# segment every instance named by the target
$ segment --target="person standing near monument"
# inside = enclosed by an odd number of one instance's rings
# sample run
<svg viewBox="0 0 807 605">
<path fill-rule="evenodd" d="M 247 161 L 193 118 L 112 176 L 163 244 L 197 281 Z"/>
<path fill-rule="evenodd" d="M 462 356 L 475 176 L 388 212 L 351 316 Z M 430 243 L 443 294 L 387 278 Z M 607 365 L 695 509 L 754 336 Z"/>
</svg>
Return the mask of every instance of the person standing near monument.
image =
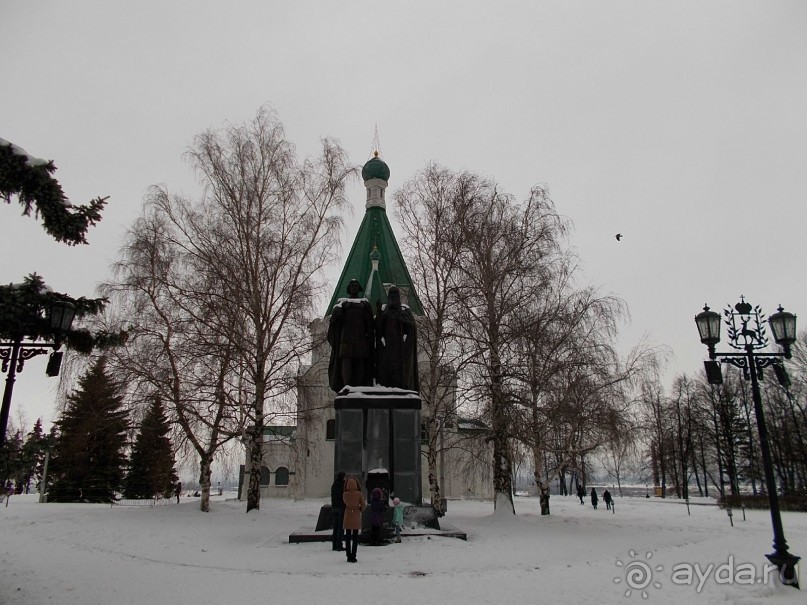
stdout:
<svg viewBox="0 0 807 605">
<path fill-rule="evenodd" d="M 332 544 L 332 550 L 337 551 L 341 551 L 345 550 L 343 546 L 343 520 L 345 508 L 343 499 L 345 478 L 345 471 L 339 471 L 335 480 L 331 487 L 332 525 L 333 525 Z"/>
<path fill-rule="evenodd" d="M 363 289 L 357 279 L 352 279 L 347 286 L 348 299 L 343 299 L 333 308 L 328 329 L 327 338 L 331 348 L 331 355 L 329 365 L 329 385 L 333 391 L 338 392 L 346 385 L 357 386 L 373 386 L 373 376 L 374 319 L 371 305 L 365 298 L 357 298 Z"/>
<path fill-rule="evenodd" d="M 395 534 L 395 543 L 401 543 L 401 533 L 403 528 L 404 518 L 404 506 L 398 497 L 393 498 L 393 507 L 394 505 L 392 521 L 394 526 Z"/>
<path fill-rule="evenodd" d="M 387 292 L 388 303 L 376 315 L 376 378 L 379 385 L 404 389 L 419 392 L 416 326 L 414 316 L 408 307 L 401 304 L 400 289 L 393 284 Z"/>
<path fill-rule="evenodd" d="M 343 522 L 345 541 L 345 549 L 347 562 L 357 563 L 357 550 L 359 535 L 362 525 L 362 513 L 366 507 L 366 502 L 361 490 L 359 482 L 356 478 L 351 476 L 345 480 L 345 486 L 343 496 L 343 500 L 345 507 Z"/>
<path fill-rule="evenodd" d="M 382 543 L 381 536 L 384 518 L 384 514 L 387 508 L 387 502 L 381 488 L 377 487 L 372 490 L 370 501 L 370 508 L 371 530 L 370 545 L 379 547 Z"/>
</svg>

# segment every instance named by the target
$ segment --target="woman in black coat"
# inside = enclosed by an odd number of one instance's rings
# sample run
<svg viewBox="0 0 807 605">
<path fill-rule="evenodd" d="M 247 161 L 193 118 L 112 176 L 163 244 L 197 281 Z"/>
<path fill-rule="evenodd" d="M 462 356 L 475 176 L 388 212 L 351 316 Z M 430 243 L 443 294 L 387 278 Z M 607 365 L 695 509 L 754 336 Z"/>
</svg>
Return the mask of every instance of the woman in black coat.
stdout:
<svg viewBox="0 0 807 605">
<path fill-rule="evenodd" d="M 598 497 L 595 488 L 591 488 L 591 494 L 590 492 L 591 502 L 595 510 L 597 509 L 598 501 Z"/>
</svg>

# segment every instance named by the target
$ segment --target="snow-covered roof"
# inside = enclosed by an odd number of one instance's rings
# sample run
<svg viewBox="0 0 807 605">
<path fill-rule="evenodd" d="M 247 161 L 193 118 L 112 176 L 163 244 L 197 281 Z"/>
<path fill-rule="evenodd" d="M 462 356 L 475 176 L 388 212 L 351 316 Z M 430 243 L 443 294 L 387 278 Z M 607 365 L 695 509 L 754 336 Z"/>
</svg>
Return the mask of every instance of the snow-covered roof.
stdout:
<svg viewBox="0 0 807 605">
<path fill-rule="evenodd" d="M 469 418 L 457 418 L 457 430 L 462 431 L 485 431 L 490 428 L 483 422 L 477 419 Z"/>
<path fill-rule="evenodd" d="M 382 386 L 378 385 L 374 386 L 352 386 L 348 385 L 338 392 L 338 396 L 343 397 L 347 396 L 354 397 L 380 397 L 394 396 L 404 398 L 419 398 L 419 395 L 414 391 L 391 387 Z"/>
</svg>

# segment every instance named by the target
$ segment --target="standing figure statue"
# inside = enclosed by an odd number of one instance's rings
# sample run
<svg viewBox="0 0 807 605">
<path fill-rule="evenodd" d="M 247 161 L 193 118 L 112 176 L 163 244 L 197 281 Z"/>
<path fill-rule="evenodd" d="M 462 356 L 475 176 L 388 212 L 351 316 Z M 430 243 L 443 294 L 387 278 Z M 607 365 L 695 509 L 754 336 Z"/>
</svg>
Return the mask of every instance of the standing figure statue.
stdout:
<svg viewBox="0 0 807 605">
<path fill-rule="evenodd" d="M 388 304 L 378 311 L 376 318 L 376 378 L 379 385 L 404 389 L 419 392 L 416 326 L 415 319 L 409 308 L 401 304 L 399 287 L 392 285 L 387 293 Z"/>
<path fill-rule="evenodd" d="M 331 355 L 329 365 L 329 385 L 333 391 L 338 392 L 346 385 L 357 386 L 373 386 L 373 376 L 374 319 L 370 303 L 365 299 L 359 298 L 359 294 L 363 289 L 356 279 L 352 279 L 347 286 L 348 297 L 335 306 L 331 315 L 327 336 L 328 341 L 331 346 Z"/>
</svg>

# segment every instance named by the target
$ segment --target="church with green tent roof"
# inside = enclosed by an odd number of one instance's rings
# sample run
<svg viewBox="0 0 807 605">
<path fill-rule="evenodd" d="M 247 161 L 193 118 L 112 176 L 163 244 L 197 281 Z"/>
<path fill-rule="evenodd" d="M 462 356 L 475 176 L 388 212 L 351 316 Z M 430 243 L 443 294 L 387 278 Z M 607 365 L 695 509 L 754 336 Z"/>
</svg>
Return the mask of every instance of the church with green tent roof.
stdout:
<svg viewBox="0 0 807 605">
<path fill-rule="evenodd" d="M 390 176 L 390 168 L 376 153 L 363 167 L 362 176 L 366 190 L 365 215 L 348 254 L 324 315 L 312 321 L 309 328 L 312 341 L 311 365 L 302 367 L 297 379 L 296 425 L 265 426 L 261 482 L 261 497 L 327 498 L 334 478 L 336 431 L 335 393 L 329 387 L 328 368 L 331 349 L 326 338 L 331 312 L 341 299 L 348 297 L 347 286 L 355 278 L 363 288 L 360 296 L 367 299 L 374 311 L 386 304 L 389 288 L 394 285 L 400 290 L 402 304 L 408 306 L 416 320 L 424 315 L 424 310 L 387 216 L 386 192 Z M 484 440 L 485 428 L 478 421 L 452 417 L 444 422 L 440 473 L 442 494 L 447 498 L 489 498 L 492 494 L 491 452 Z M 423 469 L 421 479 L 422 493 L 429 494 L 427 471 Z M 425 351 L 419 350 L 420 373 L 428 362 Z M 428 407 L 424 404 L 423 417 L 429 417 Z M 479 447 L 468 447 L 474 439 Z"/>
</svg>

